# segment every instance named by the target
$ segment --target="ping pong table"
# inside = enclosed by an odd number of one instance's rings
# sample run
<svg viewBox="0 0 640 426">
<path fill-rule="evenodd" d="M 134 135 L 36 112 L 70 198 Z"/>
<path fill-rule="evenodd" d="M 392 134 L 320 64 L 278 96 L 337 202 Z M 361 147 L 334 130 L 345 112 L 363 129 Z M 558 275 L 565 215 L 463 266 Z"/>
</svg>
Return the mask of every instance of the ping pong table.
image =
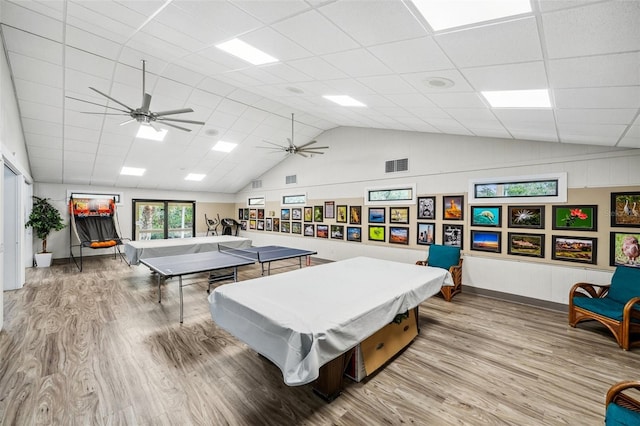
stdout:
<svg viewBox="0 0 640 426">
<path fill-rule="evenodd" d="M 179 277 L 180 313 L 180 323 L 183 323 L 183 276 L 201 273 L 209 272 L 208 293 L 212 284 L 224 280 L 232 280 L 237 283 L 237 275 L 238 267 L 254 264 L 257 260 L 261 265 L 262 275 L 270 275 L 272 262 L 298 258 L 299 268 L 302 268 L 302 259 L 318 253 L 314 251 L 278 246 L 249 247 L 241 249 L 219 245 L 217 251 L 186 254 L 140 259 L 140 263 L 145 265 L 158 275 L 158 302 L 161 303 L 161 279 Z"/>
</svg>

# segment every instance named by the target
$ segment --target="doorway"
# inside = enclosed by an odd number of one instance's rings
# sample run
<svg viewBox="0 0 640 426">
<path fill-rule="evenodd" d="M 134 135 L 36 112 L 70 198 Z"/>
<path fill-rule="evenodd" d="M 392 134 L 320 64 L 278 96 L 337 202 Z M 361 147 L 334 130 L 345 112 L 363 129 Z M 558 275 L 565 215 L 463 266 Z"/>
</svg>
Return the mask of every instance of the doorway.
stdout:
<svg viewBox="0 0 640 426">
<path fill-rule="evenodd" d="M 21 288 L 20 259 L 20 246 L 21 234 L 19 218 L 20 210 L 20 201 L 19 192 L 21 179 L 11 168 L 4 164 L 3 181 L 3 266 L 2 277 L 3 275 L 3 290 L 13 290 Z"/>
</svg>

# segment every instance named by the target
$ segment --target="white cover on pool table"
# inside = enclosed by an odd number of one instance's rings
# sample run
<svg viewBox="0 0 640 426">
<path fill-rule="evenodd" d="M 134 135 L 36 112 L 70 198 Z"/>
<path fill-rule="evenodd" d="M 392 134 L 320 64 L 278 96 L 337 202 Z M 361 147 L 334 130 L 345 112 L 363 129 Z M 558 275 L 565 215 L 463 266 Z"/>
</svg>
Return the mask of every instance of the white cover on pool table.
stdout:
<svg viewBox="0 0 640 426">
<path fill-rule="evenodd" d="M 364 257 L 349 259 L 217 287 L 209 296 L 212 319 L 221 327 L 276 364 L 282 370 L 286 385 L 301 385 L 309 383 L 318 378 L 320 367 L 356 345 L 392 321 L 396 315 L 415 307 L 428 298 L 439 292 L 442 285 L 452 285 L 452 278 L 447 270 Z"/>
</svg>

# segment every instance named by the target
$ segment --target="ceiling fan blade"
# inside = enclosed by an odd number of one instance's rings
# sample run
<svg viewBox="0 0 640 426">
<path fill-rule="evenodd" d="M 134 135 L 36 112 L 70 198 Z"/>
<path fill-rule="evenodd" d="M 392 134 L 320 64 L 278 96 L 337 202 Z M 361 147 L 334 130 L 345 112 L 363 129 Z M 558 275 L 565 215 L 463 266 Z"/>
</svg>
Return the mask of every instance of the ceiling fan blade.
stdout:
<svg viewBox="0 0 640 426">
<path fill-rule="evenodd" d="M 317 142 L 318 141 L 315 140 L 311 141 L 305 144 L 298 146 L 299 149 L 302 149 Z"/>
<path fill-rule="evenodd" d="M 185 123 L 194 124 L 203 125 L 205 124 L 204 122 L 189 120 L 176 119 L 166 118 L 158 118 L 155 120 L 160 121 L 168 121 Z"/>
<path fill-rule="evenodd" d="M 286 149 L 286 147 L 275 143 L 264 140 L 262 141 L 271 145 L 273 145 L 281 149 Z"/>
<path fill-rule="evenodd" d="M 303 148 L 299 147 L 299 149 L 306 150 L 310 149 L 312 150 L 325 149 L 329 149 L 329 147 L 327 146 L 323 146 L 321 147 L 317 147 Z"/>
<path fill-rule="evenodd" d="M 105 108 L 113 109 L 119 111 L 121 111 L 125 113 L 129 113 L 129 111 L 127 111 L 112 107 L 104 105 L 89 101 L 73 97 L 69 96 L 64 96 L 67 98 L 83 102 L 99 106 Z"/>
<path fill-rule="evenodd" d="M 120 122 L 120 126 L 122 126 L 130 123 L 136 121 L 135 117 L 125 121 L 121 123 Z"/>
<path fill-rule="evenodd" d="M 183 109 L 171 110 L 154 113 L 154 115 L 159 117 L 161 116 L 186 113 L 194 112 L 195 111 L 191 108 L 185 108 Z"/>
<path fill-rule="evenodd" d="M 275 151 L 282 151 L 286 149 L 282 147 L 270 147 L 262 146 L 258 146 L 254 148 L 263 149 L 265 149 Z"/>
<path fill-rule="evenodd" d="M 168 126 L 176 128 L 180 130 L 187 131 L 187 132 L 191 132 L 191 129 L 186 128 L 171 124 L 164 121 L 162 121 L 162 124 Z"/>
<path fill-rule="evenodd" d="M 100 115 L 108 115 L 123 116 L 127 116 L 130 114 L 126 113 L 111 113 L 95 112 L 91 112 L 81 111 L 79 112 L 83 114 Z"/>
<path fill-rule="evenodd" d="M 143 99 L 143 103 L 141 109 L 143 112 L 147 112 L 148 114 L 152 96 L 150 94 L 146 93 L 145 92 Z"/>
<path fill-rule="evenodd" d="M 160 132 L 162 130 L 154 124 L 155 123 L 149 122 L 148 125 L 153 128 L 156 132 Z"/>
<path fill-rule="evenodd" d="M 324 154 L 324 152 L 314 151 L 305 150 L 302 152 L 309 154 Z"/>
<path fill-rule="evenodd" d="M 120 105 L 128 109 L 129 113 L 130 112 L 135 110 L 130 107 L 102 92 L 92 87 L 89 87 L 90 89 Z"/>
<path fill-rule="evenodd" d="M 297 151 L 296 154 L 300 155 L 306 158 L 308 158 L 308 154 L 307 156 L 306 154 L 299 151 Z"/>
</svg>

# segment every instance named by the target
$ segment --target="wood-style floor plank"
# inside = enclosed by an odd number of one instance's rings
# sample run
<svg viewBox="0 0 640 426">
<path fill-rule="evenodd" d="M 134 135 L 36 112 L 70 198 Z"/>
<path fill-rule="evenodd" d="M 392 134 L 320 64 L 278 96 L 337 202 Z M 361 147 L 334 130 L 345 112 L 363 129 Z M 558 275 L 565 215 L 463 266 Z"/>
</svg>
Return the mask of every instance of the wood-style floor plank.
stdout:
<svg viewBox="0 0 640 426">
<path fill-rule="evenodd" d="M 607 389 L 616 381 L 640 378 L 640 350 L 622 351 L 605 328 L 595 323 L 581 324 L 575 329 L 568 326 L 566 313 L 462 293 L 451 304 L 436 296 L 420 306 L 420 336 L 388 366 L 359 384 L 348 380 L 344 393 L 329 405 L 313 394 L 310 386 L 287 387 L 278 368 L 218 327 L 210 319 L 204 274 L 185 278 L 185 313 L 185 324 L 179 324 L 179 300 L 177 278 L 162 283 L 162 304 L 157 303 L 157 279 L 145 266 L 129 267 L 117 258 L 86 258 L 83 272 L 68 264 L 29 269 L 25 288 L 4 294 L 5 329 L 0 333 L 0 423 L 6 425 L 370 425 L 374 424 L 463 425 L 602 425 L 604 417 L 604 399 Z M 259 266 L 241 268 L 240 280 L 260 277 Z"/>
</svg>

